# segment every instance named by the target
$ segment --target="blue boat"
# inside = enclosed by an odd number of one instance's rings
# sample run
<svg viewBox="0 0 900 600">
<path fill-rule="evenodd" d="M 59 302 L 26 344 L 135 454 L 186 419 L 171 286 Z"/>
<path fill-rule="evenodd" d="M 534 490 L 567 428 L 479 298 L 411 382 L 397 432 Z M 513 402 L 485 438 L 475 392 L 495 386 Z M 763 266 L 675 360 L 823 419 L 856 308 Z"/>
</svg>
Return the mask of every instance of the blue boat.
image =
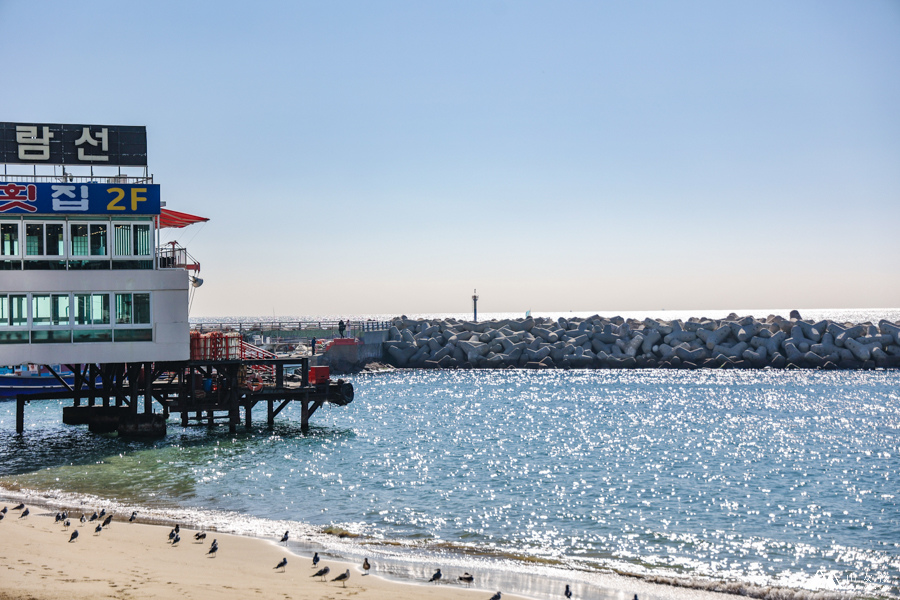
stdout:
<svg viewBox="0 0 900 600">
<path fill-rule="evenodd" d="M 0 367 L 0 400 L 13 399 L 19 394 L 30 394 L 55 391 L 62 391 L 66 389 L 53 374 L 45 366 L 25 364 L 13 366 Z M 72 386 L 74 382 L 74 375 L 71 370 L 61 365 L 51 365 L 51 367 L 68 385 Z"/>
</svg>

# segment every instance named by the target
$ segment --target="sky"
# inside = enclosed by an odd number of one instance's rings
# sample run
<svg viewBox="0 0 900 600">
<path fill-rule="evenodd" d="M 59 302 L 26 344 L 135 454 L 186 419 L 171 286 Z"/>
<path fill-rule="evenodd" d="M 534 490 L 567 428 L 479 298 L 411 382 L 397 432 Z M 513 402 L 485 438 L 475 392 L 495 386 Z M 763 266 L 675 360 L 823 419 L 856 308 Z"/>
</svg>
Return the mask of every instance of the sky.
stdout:
<svg viewBox="0 0 900 600">
<path fill-rule="evenodd" d="M 861 308 L 900 307 L 900 4 L 897 0 L 546 2 L 488 0 L 449 2 L 41 2 L 0 0 L 0 48 L 6 85 L 0 100 L 0 121 L 147 126 L 149 168 L 168 208 L 211 218 L 207 224 L 163 232 L 163 239 L 182 242 L 202 266 L 190 316 L 389 314 L 466 312 L 477 288 L 480 312 L 765 308 L 770 307 Z"/>
</svg>

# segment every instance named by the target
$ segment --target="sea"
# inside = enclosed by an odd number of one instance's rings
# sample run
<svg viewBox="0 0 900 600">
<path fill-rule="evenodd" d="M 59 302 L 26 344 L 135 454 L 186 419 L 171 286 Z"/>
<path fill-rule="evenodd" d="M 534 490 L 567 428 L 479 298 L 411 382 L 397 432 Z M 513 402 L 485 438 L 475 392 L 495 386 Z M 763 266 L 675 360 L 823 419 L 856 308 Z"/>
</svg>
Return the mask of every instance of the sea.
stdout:
<svg viewBox="0 0 900 600">
<path fill-rule="evenodd" d="M 442 371 L 404 370 L 348 376 L 357 391 L 353 403 L 344 407 L 325 406 L 314 415 L 309 431 L 300 430 L 300 407 L 286 407 L 270 430 L 263 420 L 232 435 L 225 426 L 182 428 L 174 417 L 165 438 L 149 441 L 124 440 L 61 424 L 61 402 L 36 400 L 26 408 L 26 434 L 15 435 L 15 402 L 0 403 L 0 498 L 90 510 L 103 507 L 123 516 L 136 509 L 143 519 L 273 539 L 290 530 L 292 550 L 301 555 L 320 554 L 356 561 L 368 557 L 378 575 L 422 583 L 439 567 L 451 586 L 464 571 L 475 575 L 475 587 L 538 598 L 559 598 L 566 582 L 578 598 L 646 598 L 703 597 L 710 590 L 760 598 L 900 598 L 900 371 L 490 370 Z M 804 317 L 856 322 L 900 319 L 900 308 L 845 311 L 801 311 Z M 731 312 L 763 316 L 790 312 L 774 311 L 656 311 L 654 318 L 724 317 Z M 384 320 L 385 315 L 348 315 L 353 320 Z M 554 313 L 547 316 L 588 316 L 595 313 Z M 619 316 L 640 318 L 652 314 L 619 312 Z"/>
</svg>

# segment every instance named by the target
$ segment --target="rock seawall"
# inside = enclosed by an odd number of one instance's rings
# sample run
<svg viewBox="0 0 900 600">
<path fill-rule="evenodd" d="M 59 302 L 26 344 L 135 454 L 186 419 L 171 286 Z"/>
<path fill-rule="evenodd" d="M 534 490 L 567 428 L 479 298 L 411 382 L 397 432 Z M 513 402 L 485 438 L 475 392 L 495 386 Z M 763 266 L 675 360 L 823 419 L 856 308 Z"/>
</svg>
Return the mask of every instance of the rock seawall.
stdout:
<svg viewBox="0 0 900 600">
<path fill-rule="evenodd" d="M 900 325 L 886 320 L 877 323 L 841 323 L 828 320 L 817 322 L 802 319 L 795 310 L 788 319 L 772 314 L 764 319 L 732 314 L 724 319 L 691 319 L 687 321 L 654 319 L 636 320 L 601 316 L 567 319 L 529 318 L 479 322 L 466 322 L 453 319 L 428 321 L 399 317 L 393 320 L 384 345 L 384 358 L 396 367 L 425 368 L 812 368 L 839 369 L 900 368 Z"/>
</svg>

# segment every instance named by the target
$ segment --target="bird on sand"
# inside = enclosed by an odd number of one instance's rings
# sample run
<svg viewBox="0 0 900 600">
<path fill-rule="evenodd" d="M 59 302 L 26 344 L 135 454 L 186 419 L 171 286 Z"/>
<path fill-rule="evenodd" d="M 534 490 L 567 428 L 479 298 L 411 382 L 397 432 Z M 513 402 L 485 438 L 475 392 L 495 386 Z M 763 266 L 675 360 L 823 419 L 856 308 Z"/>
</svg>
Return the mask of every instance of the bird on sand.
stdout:
<svg viewBox="0 0 900 600">
<path fill-rule="evenodd" d="M 566 584 L 564 594 L 567 599 L 571 599 L 572 595 L 572 592 L 570 588 L 569 584 Z"/>
<path fill-rule="evenodd" d="M 362 567 L 365 570 L 364 575 L 368 575 L 369 569 L 370 571 L 371 566 L 367 558 L 364 558 L 364 561 Z"/>
<path fill-rule="evenodd" d="M 633 600 L 638 600 L 638 596 L 635 592 Z"/>
<path fill-rule="evenodd" d="M 439 581 L 442 577 L 441 569 L 437 569 L 430 579 L 429 582 L 433 582 L 435 583 Z"/>
<path fill-rule="evenodd" d="M 64 526 L 65 530 L 69 530 L 68 529 L 71 525 L 71 521 L 67 519 L 64 523 Z"/>
<path fill-rule="evenodd" d="M 83 513 L 80 518 L 80 523 L 83 525 L 87 520 L 86 516 Z"/>
<path fill-rule="evenodd" d="M 70 543 L 74 541 L 78 538 L 79 534 L 78 529 L 74 530 L 70 537 L 69 541 Z"/>
<path fill-rule="evenodd" d="M 172 546 L 174 546 L 178 544 L 181 540 L 180 535 L 178 534 L 176 534 L 172 542 Z"/>
<path fill-rule="evenodd" d="M 1 511 L 0 509 L 0 514 L 4 514 L 5 515 L 8 511 L 8 509 L 5 505 Z"/>
<path fill-rule="evenodd" d="M 460 581 L 466 584 L 466 587 L 468 587 L 473 583 L 474 579 L 472 575 L 467 572 L 466 572 L 458 578 Z"/>
<path fill-rule="evenodd" d="M 206 537 L 206 533 L 204 532 L 197 532 L 194 537 L 196 541 L 202 542 Z"/>
<path fill-rule="evenodd" d="M 500 591 L 499 591 L 491 597 L 490 600 L 501 600 L 501 596 L 502 596 Z"/>
<path fill-rule="evenodd" d="M 57 523 L 63 520 L 62 514 L 61 512 L 57 512 L 55 518 L 55 523 Z"/>
<path fill-rule="evenodd" d="M 103 527 L 102 528 L 102 524 L 98 524 L 95 529 L 94 531 L 95 535 L 99 535 L 102 531 Z"/>
<path fill-rule="evenodd" d="M 106 514 L 105 508 L 102 508 L 98 516 L 100 518 L 104 517 Z"/>
<path fill-rule="evenodd" d="M 174 530 L 176 534 L 180 533 L 180 525 L 178 524 L 176 524 L 174 528 Z"/>
<path fill-rule="evenodd" d="M 30 513 L 30 511 L 27 507 L 21 514 L 19 518 L 19 519 L 27 517 Z"/>
<path fill-rule="evenodd" d="M 344 573 L 337 576 L 336 578 L 332 579 L 333 583 L 338 581 L 342 582 L 342 586 L 345 587 L 346 582 L 349 578 L 350 574 L 350 570 L 348 568 Z"/>
<path fill-rule="evenodd" d="M 68 519 L 68 515 L 67 511 L 64 511 L 60 514 L 62 514 L 62 518 L 63 520 Z"/>
<path fill-rule="evenodd" d="M 129 522 L 134 522 L 136 519 L 137 515 L 137 511 L 133 511 L 129 519 Z"/>
<path fill-rule="evenodd" d="M 99 516 L 96 511 L 95 511 L 89 519 L 90 522 L 92 522 L 98 519 L 99 517 Z"/>
<path fill-rule="evenodd" d="M 317 552 L 315 552 L 313 557 L 312 560 L 312 565 L 314 569 L 318 564 L 320 560 L 320 558 Z"/>
<path fill-rule="evenodd" d="M 104 520 L 102 524 L 104 528 L 105 527 L 108 527 L 111 523 L 113 519 L 113 515 L 109 514 Z"/>
<path fill-rule="evenodd" d="M 330 571 L 330 569 L 327 565 L 311 576 L 313 577 L 322 577 L 323 581 Z"/>
<path fill-rule="evenodd" d="M 207 553 L 207 555 L 213 554 L 211 555 L 215 556 L 217 554 L 218 546 L 217 541 L 218 540 L 214 539 Z"/>
<path fill-rule="evenodd" d="M 0 521 L 1 521 L 5 518 L 5 514 L 1 512 L 0 513 Z"/>
<path fill-rule="evenodd" d="M 287 559 L 285 556 L 274 568 L 275 569 L 281 569 L 283 573 L 284 571 L 287 563 Z"/>
<path fill-rule="evenodd" d="M 287 543 L 289 538 L 289 531 L 285 531 L 280 541 L 282 543 Z"/>
<path fill-rule="evenodd" d="M 11 510 L 21 510 L 25 508 L 25 507 L 24 503 L 20 503 Z"/>
<path fill-rule="evenodd" d="M 169 532 L 168 536 L 168 540 L 171 542 L 178 535 L 177 530 L 173 529 Z"/>
</svg>

